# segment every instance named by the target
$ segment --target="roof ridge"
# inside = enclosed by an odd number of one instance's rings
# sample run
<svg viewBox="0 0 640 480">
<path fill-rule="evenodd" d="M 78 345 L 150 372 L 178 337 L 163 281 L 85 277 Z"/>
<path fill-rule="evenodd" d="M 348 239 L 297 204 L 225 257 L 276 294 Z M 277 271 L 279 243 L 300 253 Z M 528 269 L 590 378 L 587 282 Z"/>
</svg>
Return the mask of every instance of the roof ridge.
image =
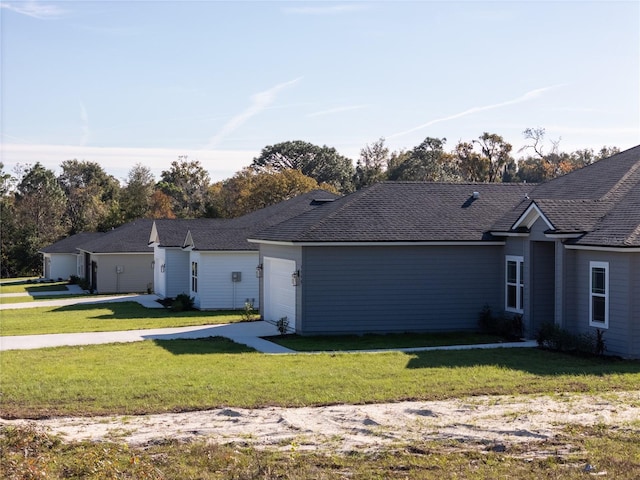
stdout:
<svg viewBox="0 0 640 480">
<path fill-rule="evenodd" d="M 623 242 L 625 245 L 629 245 L 632 246 L 637 244 L 640 239 L 640 224 L 638 224 L 638 226 L 625 238 Z"/>
<path fill-rule="evenodd" d="M 604 200 L 612 199 L 614 200 L 624 196 L 635 186 L 640 182 L 640 160 L 633 165 L 631 167 L 602 198 Z"/>
</svg>

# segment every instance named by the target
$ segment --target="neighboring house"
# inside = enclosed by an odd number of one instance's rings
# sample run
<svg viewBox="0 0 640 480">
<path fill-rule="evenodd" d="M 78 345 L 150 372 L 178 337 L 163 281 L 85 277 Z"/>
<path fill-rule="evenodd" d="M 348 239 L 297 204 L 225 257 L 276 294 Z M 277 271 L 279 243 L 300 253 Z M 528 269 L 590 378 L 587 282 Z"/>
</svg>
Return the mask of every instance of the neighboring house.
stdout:
<svg viewBox="0 0 640 480">
<path fill-rule="evenodd" d="M 574 333 L 603 331 L 608 353 L 640 359 L 640 146 L 540 185 L 514 184 L 453 184 L 398 182 L 381 182 L 250 236 L 250 241 L 259 245 L 263 273 L 260 292 L 260 309 L 264 320 L 273 321 L 286 317 L 291 329 L 301 334 L 476 330 L 480 310 L 488 304 L 494 312 L 523 316 L 526 337 L 532 338 L 543 323 L 551 321 Z"/>
<path fill-rule="evenodd" d="M 153 252 L 148 245 L 149 234 L 154 220 L 140 219 L 126 224 L 107 232 L 95 239 L 82 244 L 77 248 L 83 257 L 84 267 L 83 277 L 89 281 L 91 289 L 99 293 L 122 293 L 145 292 L 153 290 Z"/>
<path fill-rule="evenodd" d="M 79 253 L 78 247 L 82 244 L 100 237 L 104 233 L 96 232 L 82 232 L 68 237 L 41 249 L 39 252 L 43 254 L 43 278 L 56 280 L 59 279 L 67 280 L 72 276 L 84 277 L 84 256 Z"/>
<path fill-rule="evenodd" d="M 219 219 L 156 219 L 153 223 L 148 241 L 148 245 L 153 248 L 154 280 L 154 293 L 163 298 L 174 298 L 180 294 L 190 294 L 190 267 L 189 252 L 183 249 L 185 236 L 191 226 L 206 225 L 208 229 L 214 230 L 214 225 L 226 221 Z"/>
<path fill-rule="evenodd" d="M 202 310 L 242 308 L 247 301 L 257 307 L 259 303 L 259 280 L 257 276 L 261 270 L 257 269 L 259 262 L 258 245 L 247 242 L 247 238 L 258 230 L 274 225 L 313 209 L 327 201 L 331 201 L 338 197 L 323 190 L 315 190 L 236 218 L 211 222 L 188 222 L 189 229 L 183 237 L 183 248 L 188 257 L 187 272 L 189 276 L 189 295 L 194 298 L 194 306 Z"/>
</svg>

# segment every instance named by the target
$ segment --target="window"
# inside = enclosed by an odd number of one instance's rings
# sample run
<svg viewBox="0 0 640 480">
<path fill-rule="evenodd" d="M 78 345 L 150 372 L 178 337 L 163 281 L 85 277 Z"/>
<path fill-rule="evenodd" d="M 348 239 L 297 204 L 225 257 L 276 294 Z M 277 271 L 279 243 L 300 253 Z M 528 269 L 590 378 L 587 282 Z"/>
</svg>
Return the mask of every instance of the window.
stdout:
<svg viewBox="0 0 640 480">
<path fill-rule="evenodd" d="M 590 262 L 590 325 L 595 327 L 604 328 L 608 328 L 609 316 L 609 281 L 608 268 L 609 266 L 607 262 Z"/>
<path fill-rule="evenodd" d="M 505 309 L 512 312 L 523 313 L 524 285 L 524 262 L 523 257 L 517 256 L 506 256 L 506 280 L 505 303 Z"/>
<path fill-rule="evenodd" d="M 198 263 L 196 262 L 192 262 L 191 265 L 191 289 L 194 293 L 198 291 Z"/>
</svg>

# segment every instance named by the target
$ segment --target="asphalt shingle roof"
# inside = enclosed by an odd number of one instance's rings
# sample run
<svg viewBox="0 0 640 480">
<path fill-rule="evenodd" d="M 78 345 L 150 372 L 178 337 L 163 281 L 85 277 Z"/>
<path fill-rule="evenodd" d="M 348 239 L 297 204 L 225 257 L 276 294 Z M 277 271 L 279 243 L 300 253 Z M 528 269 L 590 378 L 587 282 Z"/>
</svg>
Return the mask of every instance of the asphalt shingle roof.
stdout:
<svg viewBox="0 0 640 480">
<path fill-rule="evenodd" d="M 107 232 L 95 239 L 81 245 L 80 249 L 93 253 L 153 253 L 153 250 L 148 246 L 149 234 L 153 223 L 153 219 L 140 219 L 123 225 Z"/>
<path fill-rule="evenodd" d="M 186 234 L 191 228 L 196 229 L 203 228 L 214 229 L 216 225 L 221 224 L 227 221 L 223 219 L 200 218 L 198 219 L 157 219 L 154 221 L 159 241 L 160 247 L 182 247 Z"/>
<path fill-rule="evenodd" d="M 459 184 L 403 182 L 383 182 L 364 189 L 292 219 L 258 232 L 251 237 L 257 240 L 309 243 L 334 242 L 391 242 L 476 241 L 490 239 L 490 233 L 512 232 L 517 221 L 533 202 L 552 224 L 554 233 L 575 233 L 580 237 L 566 241 L 574 244 L 597 246 L 640 247 L 640 145 L 611 157 L 542 184 Z M 473 191 L 479 192 L 479 198 L 474 200 L 472 196 Z"/>
<path fill-rule="evenodd" d="M 83 232 L 72 235 L 52 244 L 41 249 L 40 252 L 45 253 L 63 253 L 74 254 L 78 253 L 77 248 L 85 243 L 96 239 L 103 235 L 103 232 Z"/>
<path fill-rule="evenodd" d="M 279 203 L 263 208 L 240 217 L 225 220 L 212 224 L 203 223 L 189 225 L 189 227 L 194 249 L 207 251 L 220 250 L 232 251 L 257 250 L 259 245 L 247 242 L 247 238 L 257 231 L 282 222 L 314 209 L 323 203 L 332 201 L 339 196 L 322 190 L 315 190 Z M 183 230 L 183 241 L 186 236 Z"/>
<path fill-rule="evenodd" d="M 580 245 L 619 247 L 640 247 L 640 145 L 623 152 L 537 186 L 528 196 L 534 202 L 559 233 L 583 233 L 584 235 L 568 243 Z M 531 203 L 527 203 L 512 210 L 494 224 L 492 231 L 509 231 L 517 220 Z"/>
<path fill-rule="evenodd" d="M 478 241 L 491 238 L 487 231 L 495 221 L 523 200 L 534 186 L 526 184 L 487 184 L 467 183 L 463 184 L 408 182 L 381 182 L 325 205 L 295 218 L 259 232 L 253 238 L 262 240 L 296 242 L 412 242 L 435 241 Z M 473 192 L 479 192 L 479 198 L 473 199 Z"/>
</svg>

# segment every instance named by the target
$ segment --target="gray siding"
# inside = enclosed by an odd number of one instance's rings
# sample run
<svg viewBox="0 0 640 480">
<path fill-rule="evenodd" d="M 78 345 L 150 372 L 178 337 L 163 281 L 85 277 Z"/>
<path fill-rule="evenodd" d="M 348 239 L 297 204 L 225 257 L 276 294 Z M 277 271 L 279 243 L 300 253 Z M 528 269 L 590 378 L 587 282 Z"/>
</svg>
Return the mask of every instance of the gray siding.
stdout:
<svg viewBox="0 0 640 480">
<path fill-rule="evenodd" d="M 499 246 L 438 246 L 390 247 L 304 247 L 302 267 L 302 290 L 304 297 L 300 334 L 324 333 L 429 331 L 477 330 L 479 312 L 486 303 L 495 309 L 503 305 L 503 248 Z"/>
<path fill-rule="evenodd" d="M 531 282 L 530 286 L 531 292 L 530 296 L 531 300 L 531 305 L 529 310 L 531 313 L 531 319 L 529 326 L 528 336 L 532 338 L 544 323 L 555 323 L 555 298 L 556 294 L 555 283 L 555 243 L 547 241 L 533 241 L 530 247 L 530 254 Z"/>
<path fill-rule="evenodd" d="M 630 335 L 632 356 L 640 358 L 640 253 L 636 253 L 635 255 L 632 255 L 631 264 L 631 278 L 630 285 L 631 295 L 630 300 L 631 316 Z"/>
<path fill-rule="evenodd" d="M 604 338 L 608 354 L 640 358 L 640 352 L 637 341 L 638 321 L 638 313 L 634 298 L 634 290 L 638 290 L 637 286 L 639 271 L 633 267 L 637 262 L 637 254 L 582 250 L 571 250 L 566 260 L 567 273 L 565 323 L 567 329 L 576 333 L 593 333 L 597 329 L 589 326 L 589 304 L 590 300 L 589 285 L 589 263 L 592 261 L 609 262 L 609 327 L 605 330 Z"/>
<path fill-rule="evenodd" d="M 97 272 L 97 289 L 99 293 L 131 293 L 146 292 L 149 287 L 153 290 L 153 275 L 152 262 L 154 258 L 153 253 L 145 254 L 92 254 L 92 260 L 96 262 L 98 267 Z M 117 273 L 116 267 L 122 267 L 122 273 Z"/>
<path fill-rule="evenodd" d="M 165 264 L 165 272 L 164 270 L 166 295 L 168 297 L 173 298 L 182 293 L 188 294 L 190 290 L 190 269 L 189 252 L 176 249 L 166 249 Z"/>
</svg>

